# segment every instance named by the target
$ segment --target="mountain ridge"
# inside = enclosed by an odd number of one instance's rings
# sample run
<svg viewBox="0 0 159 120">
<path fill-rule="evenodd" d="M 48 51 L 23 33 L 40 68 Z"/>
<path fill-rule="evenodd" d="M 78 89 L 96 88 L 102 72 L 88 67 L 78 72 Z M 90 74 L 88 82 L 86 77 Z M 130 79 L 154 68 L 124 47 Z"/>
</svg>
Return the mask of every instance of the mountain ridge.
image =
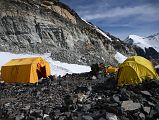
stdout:
<svg viewBox="0 0 159 120">
<path fill-rule="evenodd" d="M 159 52 L 159 48 L 157 44 L 158 42 L 159 44 L 159 33 L 158 33 L 151 35 L 147 37 L 142 37 L 137 35 L 133 35 L 133 34 L 128 36 L 124 41 L 125 42 L 129 44 L 133 44 L 138 46 L 142 48 L 143 49 L 147 48 L 152 47 L 158 52 Z"/>
<path fill-rule="evenodd" d="M 115 58 L 115 53 L 119 52 L 126 56 L 135 55 L 136 53 L 133 47 L 126 44 L 119 39 L 115 37 L 109 33 L 103 31 L 94 25 L 90 25 L 79 17 L 77 13 L 66 5 L 56 0 L 35 0 L 31 1 L 25 0 L 0 0 L 0 11 L 1 9 L 0 18 L 0 42 L 2 43 L 0 46 L 0 51 L 3 51 L 17 53 L 27 53 L 31 52 L 36 53 L 43 53 L 50 52 L 53 59 L 65 62 L 79 64 L 85 64 L 90 65 L 94 63 L 102 62 L 104 63 L 117 65 L 118 63 Z"/>
<path fill-rule="evenodd" d="M 130 45 L 134 45 L 136 47 L 134 47 L 138 55 L 140 55 L 146 58 L 151 60 L 152 61 L 157 65 L 159 62 L 159 45 L 158 47 L 159 41 L 159 33 L 157 33 L 152 35 L 151 35 L 147 37 L 143 37 L 136 35 L 130 35 L 123 41 L 126 43 Z"/>
</svg>

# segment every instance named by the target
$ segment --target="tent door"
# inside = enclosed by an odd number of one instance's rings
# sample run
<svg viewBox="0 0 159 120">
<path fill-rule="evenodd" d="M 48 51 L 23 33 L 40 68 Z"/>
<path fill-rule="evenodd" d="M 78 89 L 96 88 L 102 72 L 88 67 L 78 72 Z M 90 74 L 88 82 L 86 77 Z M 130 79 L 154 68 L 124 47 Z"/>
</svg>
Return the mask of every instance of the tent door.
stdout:
<svg viewBox="0 0 159 120">
<path fill-rule="evenodd" d="M 46 74 L 46 67 L 44 66 L 45 67 L 40 67 L 40 69 L 37 69 L 38 80 L 39 79 L 43 78 L 41 77 L 45 78 L 47 77 Z"/>
</svg>

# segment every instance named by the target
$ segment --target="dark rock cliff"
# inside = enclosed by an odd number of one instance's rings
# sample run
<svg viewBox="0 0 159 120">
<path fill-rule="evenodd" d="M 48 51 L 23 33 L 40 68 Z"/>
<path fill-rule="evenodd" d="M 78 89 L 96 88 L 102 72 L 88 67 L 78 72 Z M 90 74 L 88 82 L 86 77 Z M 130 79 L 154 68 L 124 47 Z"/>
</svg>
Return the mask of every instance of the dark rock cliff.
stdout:
<svg viewBox="0 0 159 120">
<path fill-rule="evenodd" d="M 137 53 L 137 55 L 142 56 L 152 61 L 154 65 L 158 65 L 159 63 L 159 54 L 153 47 L 145 48 L 145 50 L 144 50 L 141 48 L 136 46 L 134 47 Z"/>
<path fill-rule="evenodd" d="M 137 54 L 137 55 L 142 56 L 150 60 L 155 64 L 153 65 L 158 65 L 159 63 L 159 45 L 158 47 L 159 39 L 159 33 L 155 33 L 157 34 L 154 34 L 150 36 L 146 37 L 142 37 L 135 35 L 130 35 L 123 41 L 134 48 Z"/>
<path fill-rule="evenodd" d="M 43 53 L 50 52 L 52 56 L 55 60 L 59 60 L 64 62 L 82 64 L 87 64 L 89 65 L 93 63 L 100 62 L 117 65 L 117 62 L 114 57 L 117 51 L 118 51 L 125 55 L 136 54 L 133 48 L 122 42 L 117 38 L 113 36 L 108 33 L 106 33 L 108 37 L 106 37 L 102 34 L 96 29 L 100 29 L 89 24 L 84 21 L 78 16 L 76 12 L 71 9 L 66 5 L 62 3 L 57 0 L 31 0 L 33 1 L 27 0 L 1 0 L 0 3 L 0 51 L 4 51 L 16 53 Z"/>
</svg>

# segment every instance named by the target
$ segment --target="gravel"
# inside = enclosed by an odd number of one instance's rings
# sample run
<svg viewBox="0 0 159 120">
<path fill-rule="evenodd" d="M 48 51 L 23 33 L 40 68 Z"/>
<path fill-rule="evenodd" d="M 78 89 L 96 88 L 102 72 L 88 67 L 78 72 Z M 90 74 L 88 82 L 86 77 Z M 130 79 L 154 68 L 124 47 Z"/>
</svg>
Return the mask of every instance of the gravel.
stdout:
<svg viewBox="0 0 159 120">
<path fill-rule="evenodd" d="M 114 83 L 114 78 L 110 78 L 92 79 L 92 75 L 89 73 L 85 73 L 81 74 L 74 74 L 70 75 L 68 74 L 63 77 L 58 77 L 57 80 L 44 79 L 38 84 L 14 84 L 0 83 L 0 120 L 55 120 L 90 120 L 94 119 L 96 120 L 103 119 L 108 120 L 108 113 L 113 116 L 112 118 L 120 120 L 143 120 L 148 119 L 157 120 L 159 115 L 159 85 L 155 83 L 157 80 L 146 81 L 142 84 L 125 86 L 122 88 L 118 88 Z"/>
</svg>

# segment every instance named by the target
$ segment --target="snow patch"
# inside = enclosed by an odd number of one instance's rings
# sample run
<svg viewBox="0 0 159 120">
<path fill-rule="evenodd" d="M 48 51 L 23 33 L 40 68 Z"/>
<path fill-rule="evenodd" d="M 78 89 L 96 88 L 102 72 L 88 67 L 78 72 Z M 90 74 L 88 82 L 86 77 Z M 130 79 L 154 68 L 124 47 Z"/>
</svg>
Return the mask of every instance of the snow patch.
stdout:
<svg viewBox="0 0 159 120">
<path fill-rule="evenodd" d="M 159 65 L 156 65 L 155 68 L 159 68 Z"/>
<path fill-rule="evenodd" d="M 84 22 L 91 26 L 94 26 L 87 21 L 88 20 L 82 19 Z"/>
<path fill-rule="evenodd" d="M 15 54 L 7 52 L 0 52 L 0 68 L 6 63 L 10 61 L 12 59 L 22 58 L 35 57 L 41 57 L 45 59 L 50 65 L 51 69 L 51 74 L 54 75 L 59 76 L 59 75 L 63 76 L 68 73 L 70 74 L 75 73 L 77 73 L 90 72 L 91 70 L 90 66 L 79 65 L 75 64 L 61 63 L 63 62 L 53 60 L 50 56 L 52 55 L 50 53 L 40 54 Z"/>
<path fill-rule="evenodd" d="M 119 62 L 117 63 L 122 63 L 128 58 L 122 54 L 118 52 L 115 54 L 115 59 Z"/>
<path fill-rule="evenodd" d="M 101 34 L 109 40 L 112 41 L 112 39 L 105 33 L 96 26 L 92 24 L 91 24 L 85 20 L 83 19 L 82 19 L 84 22 L 93 27 Z"/>
<path fill-rule="evenodd" d="M 97 28 L 95 29 L 109 40 L 112 41 L 110 37 L 108 36 L 106 36 L 108 35 L 99 29 Z"/>
</svg>

